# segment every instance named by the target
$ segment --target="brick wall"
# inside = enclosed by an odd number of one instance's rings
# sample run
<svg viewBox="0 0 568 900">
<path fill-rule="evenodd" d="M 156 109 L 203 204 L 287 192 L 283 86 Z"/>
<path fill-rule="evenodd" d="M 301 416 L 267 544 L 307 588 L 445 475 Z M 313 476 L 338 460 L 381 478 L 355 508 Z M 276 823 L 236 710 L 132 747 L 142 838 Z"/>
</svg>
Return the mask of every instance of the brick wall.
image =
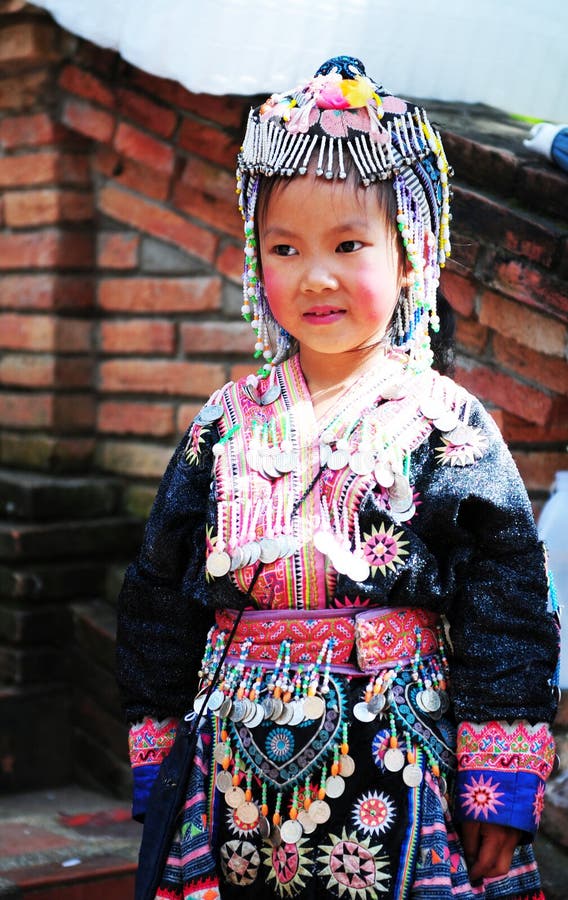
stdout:
<svg viewBox="0 0 568 900">
<path fill-rule="evenodd" d="M 0 547 L 0 686 L 29 686 L 32 709 L 39 685 L 75 678 L 74 735 L 84 774 L 122 791 L 126 777 L 112 672 L 113 615 L 111 607 L 124 564 L 139 536 L 129 516 L 144 517 L 173 446 L 212 389 L 251 370 L 252 331 L 240 319 L 241 222 L 235 206 L 233 167 L 249 99 L 198 95 L 128 65 L 116 55 L 65 33 L 44 13 L 20 0 L 0 2 L 0 463 Z M 556 470 L 567 467 L 568 416 L 567 337 L 568 321 L 567 176 L 521 152 L 523 128 L 491 110 L 438 105 L 434 117 L 443 127 L 449 156 L 456 170 L 453 255 L 442 284 L 457 317 L 458 379 L 487 402 L 513 451 L 537 510 L 545 498 Z M 53 665 L 61 656 L 61 635 L 72 626 L 71 667 Z M 41 627 L 59 615 L 66 626 L 61 629 Z M 9 697 L 10 709 L 21 708 L 22 697 Z M 108 499 L 93 505 L 93 491 Z"/>
</svg>

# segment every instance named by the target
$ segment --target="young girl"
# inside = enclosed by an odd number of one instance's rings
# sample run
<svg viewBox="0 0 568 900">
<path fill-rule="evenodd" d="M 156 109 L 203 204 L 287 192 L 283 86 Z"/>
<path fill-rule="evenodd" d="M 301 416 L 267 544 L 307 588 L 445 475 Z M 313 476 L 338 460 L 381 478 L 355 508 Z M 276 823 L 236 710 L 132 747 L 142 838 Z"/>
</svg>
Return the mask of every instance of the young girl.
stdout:
<svg viewBox="0 0 568 900">
<path fill-rule="evenodd" d="M 126 573 L 119 615 L 119 675 L 131 731 L 136 816 L 142 818 L 159 768 L 141 854 L 138 898 L 430 898 L 543 898 L 530 842 L 538 824 L 554 750 L 548 725 L 554 712 L 553 680 L 557 645 L 557 626 L 548 610 L 545 561 L 520 478 L 492 420 L 473 396 L 433 369 L 428 330 L 437 330 L 436 295 L 440 268 L 449 253 L 449 170 L 439 135 L 424 113 L 370 81 L 358 60 L 341 56 L 326 63 L 311 81 L 252 110 L 239 162 L 238 182 L 245 227 L 244 317 L 254 326 L 260 373 L 217 390 L 197 417 L 174 455 L 160 487 L 138 560 Z M 187 743 L 188 719 L 197 729 L 197 748 L 185 773 L 170 762 Z M 181 808 L 166 808 L 166 788 L 183 788 Z M 245 609 L 232 640 L 230 634 L 241 607 Z M 173 840 L 166 825 L 178 818 Z"/>
</svg>

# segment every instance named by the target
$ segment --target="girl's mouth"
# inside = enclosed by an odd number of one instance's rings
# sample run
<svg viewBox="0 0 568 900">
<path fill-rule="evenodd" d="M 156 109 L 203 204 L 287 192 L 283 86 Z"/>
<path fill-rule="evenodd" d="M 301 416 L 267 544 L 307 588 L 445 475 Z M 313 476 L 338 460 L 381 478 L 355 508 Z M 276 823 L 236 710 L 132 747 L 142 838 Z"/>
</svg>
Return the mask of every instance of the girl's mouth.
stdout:
<svg viewBox="0 0 568 900">
<path fill-rule="evenodd" d="M 345 309 L 328 306 L 321 306 L 312 308 L 303 313 L 303 318 L 308 321 L 313 322 L 318 322 L 323 324 L 338 321 L 345 313 Z"/>
</svg>

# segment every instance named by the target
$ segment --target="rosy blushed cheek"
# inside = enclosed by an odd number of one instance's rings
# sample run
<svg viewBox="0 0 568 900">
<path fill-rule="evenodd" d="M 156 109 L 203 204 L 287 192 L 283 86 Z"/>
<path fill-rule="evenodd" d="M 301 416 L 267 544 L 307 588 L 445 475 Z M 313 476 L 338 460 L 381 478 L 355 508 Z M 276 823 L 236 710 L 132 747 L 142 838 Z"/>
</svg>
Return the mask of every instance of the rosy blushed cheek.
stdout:
<svg viewBox="0 0 568 900">
<path fill-rule="evenodd" d="M 286 281 L 285 277 L 275 271 L 268 266 L 263 270 L 263 283 L 266 295 L 273 311 L 282 305 L 285 299 L 286 289 Z"/>
</svg>

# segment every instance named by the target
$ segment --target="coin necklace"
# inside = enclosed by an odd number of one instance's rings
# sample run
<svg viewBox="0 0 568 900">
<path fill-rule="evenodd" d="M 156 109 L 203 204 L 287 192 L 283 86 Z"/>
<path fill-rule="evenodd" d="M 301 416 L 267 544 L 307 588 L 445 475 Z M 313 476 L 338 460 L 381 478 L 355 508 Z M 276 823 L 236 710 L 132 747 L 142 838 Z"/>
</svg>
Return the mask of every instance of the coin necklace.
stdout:
<svg viewBox="0 0 568 900">
<path fill-rule="evenodd" d="M 207 557 L 206 566 L 207 572 L 214 577 L 221 577 L 225 575 L 230 571 L 231 561 L 231 557 L 227 551 L 224 539 L 225 527 L 225 519 L 227 511 L 227 502 L 221 501 L 218 505 L 218 530 L 217 537 L 214 549 Z"/>
</svg>

